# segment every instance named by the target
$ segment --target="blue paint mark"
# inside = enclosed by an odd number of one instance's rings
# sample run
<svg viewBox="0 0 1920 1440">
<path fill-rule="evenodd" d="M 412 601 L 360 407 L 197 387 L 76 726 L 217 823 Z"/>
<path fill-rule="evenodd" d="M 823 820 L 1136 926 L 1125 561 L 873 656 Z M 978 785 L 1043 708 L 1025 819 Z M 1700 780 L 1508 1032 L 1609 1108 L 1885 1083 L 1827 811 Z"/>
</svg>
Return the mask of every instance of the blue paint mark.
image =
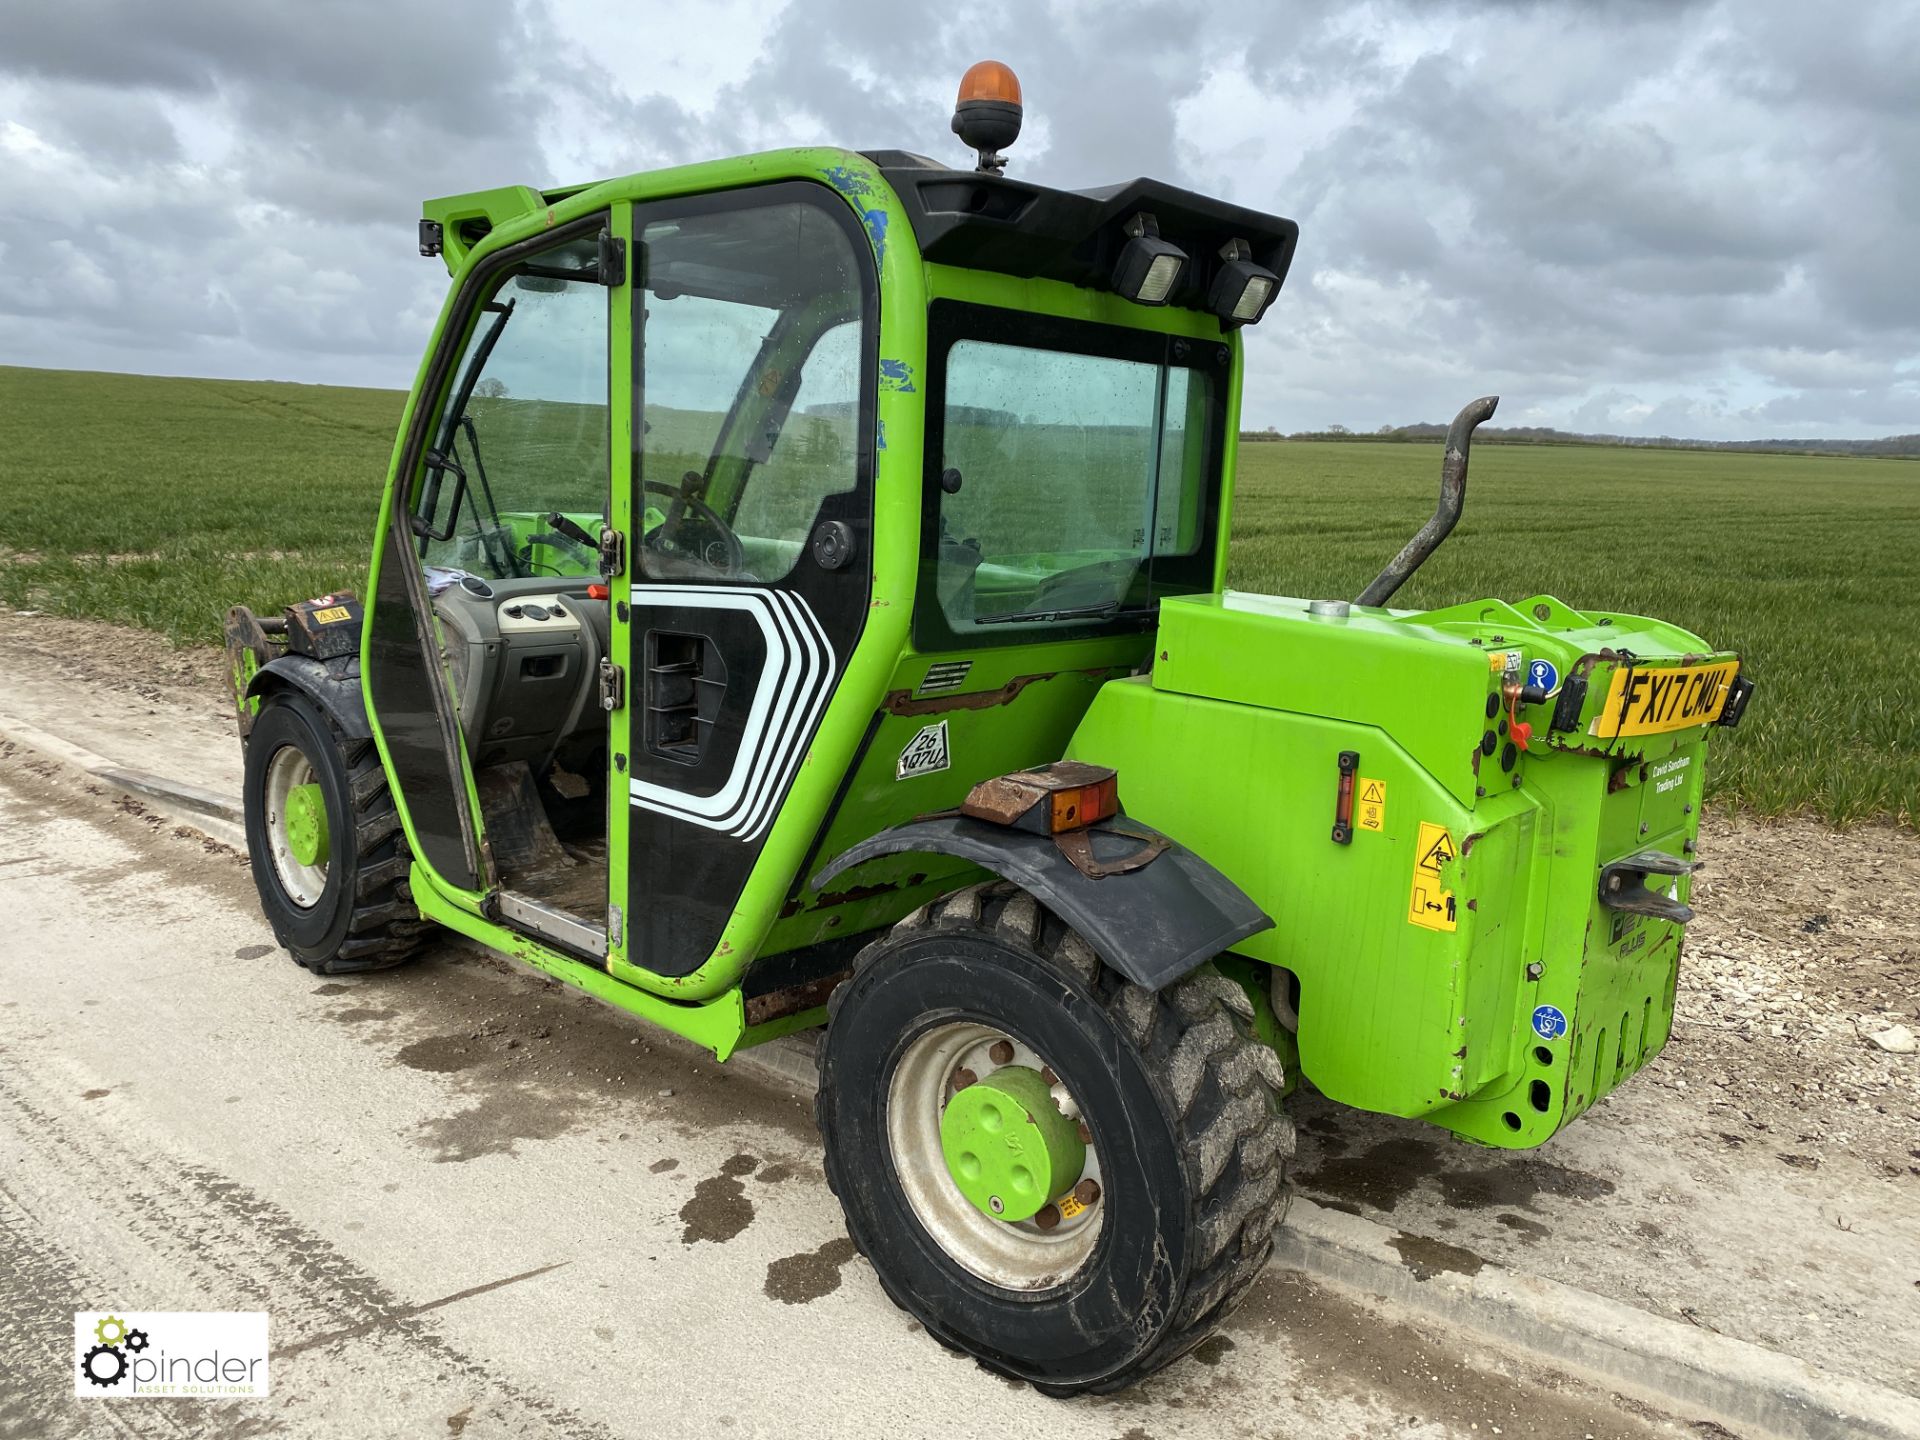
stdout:
<svg viewBox="0 0 1920 1440">
<path fill-rule="evenodd" d="M 865 195 L 871 190 L 867 178 L 849 166 L 833 166 L 825 169 L 823 173 L 828 183 L 836 189 L 849 196 Z"/>
<path fill-rule="evenodd" d="M 881 388 L 902 393 L 916 393 L 910 366 L 903 360 L 882 358 L 879 362 L 879 375 Z"/>
<path fill-rule="evenodd" d="M 883 419 L 877 422 L 877 434 L 876 449 L 884 452 L 887 448 L 886 426 Z"/>
<path fill-rule="evenodd" d="M 877 262 L 884 263 L 889 217 L 884 205 L 871 203 L 878 198 L 870 176 L 848 166 L 831 166 L 821 172 L 829 184 L 853 202 L 874 249 Z"/>
<path fill-rule="evenodd" d="M 1567 1032 L 1568 1024 L 1566 1015 L 1557 1006 L 1543 1005 L 1536 1008 L 1532 1016 L 1532 1028 L 1542 1039 L 1551 1040 L 1558 1038 Z"/>
<path fill-rule="evenodd" d="M 874 208 L 862 212 L 862 221 L 870 236 L 875 252 L 877 264 L 884 264 L 887 234 L 888 214 L 884 209 Z"/>
</svg>

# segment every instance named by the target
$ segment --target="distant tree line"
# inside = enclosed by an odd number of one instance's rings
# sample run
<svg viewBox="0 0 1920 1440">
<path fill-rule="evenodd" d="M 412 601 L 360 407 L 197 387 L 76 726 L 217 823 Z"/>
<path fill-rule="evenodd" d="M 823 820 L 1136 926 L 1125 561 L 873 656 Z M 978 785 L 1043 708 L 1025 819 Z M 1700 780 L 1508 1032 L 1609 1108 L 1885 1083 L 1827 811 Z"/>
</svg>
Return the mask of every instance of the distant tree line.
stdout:
<svg viewBox="0 0 1920 1440">
<path fill-rule="evenodd" d="M 1769 439 L 1717 441 L 1667 437 L 1642 437 L 1568 432 L 1548 427 L 1481 427 L 1474 434 L 1476 444 L 1580 445 L 1882 457 L 1920 458 L 1920 432 L 1875 439 Z M 1448 426 L 1442 423 L 1418 423 L 1406 425 L 1384 425 L 1371 432 L 1357 432 L 1337 423 L 1320 430 L 1281 433 L 1275 428 L 1241 432 L 1242 442 L 1301 441 L 1353 441 L 1401 443 L 1433 443 L 1445 438 Z"/>
</svg>

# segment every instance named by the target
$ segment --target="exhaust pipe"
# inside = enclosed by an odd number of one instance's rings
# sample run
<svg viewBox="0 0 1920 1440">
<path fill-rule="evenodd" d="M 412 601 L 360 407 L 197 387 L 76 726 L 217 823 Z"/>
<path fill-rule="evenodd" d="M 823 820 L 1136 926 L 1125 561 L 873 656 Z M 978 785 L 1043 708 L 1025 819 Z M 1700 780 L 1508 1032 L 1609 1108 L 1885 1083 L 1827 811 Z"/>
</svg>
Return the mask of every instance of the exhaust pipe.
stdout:
<svg viewBox="0 0 1920 1440">
<path fill-rule="evenodd" d="M 1472 432 L 1496 411 L 1498 396 L 1486 396 L 1469 403 L 1456 415 L 1447 434 L 1438 505 L 1434 514 L 1360 595 L 1355 603 L 1364 606 L 1383 606 L 1429 557 L 1452 531 L 1462 512 Z"/>
</svg>

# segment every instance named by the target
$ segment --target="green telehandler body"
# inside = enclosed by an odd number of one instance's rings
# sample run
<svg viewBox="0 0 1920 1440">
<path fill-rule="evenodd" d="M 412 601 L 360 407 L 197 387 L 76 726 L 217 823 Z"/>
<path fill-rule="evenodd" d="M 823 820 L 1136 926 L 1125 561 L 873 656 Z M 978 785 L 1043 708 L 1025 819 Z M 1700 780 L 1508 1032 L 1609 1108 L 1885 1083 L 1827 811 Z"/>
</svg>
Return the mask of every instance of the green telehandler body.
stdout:
<svg viewBox="0 0 1920 1440">
<path fill-rule="evenodd" d="M 1019 118 L 1017 82 L 992 62 L 969 71 L 954 128 L 981 156 L 972 170 L 897 151 L 788 150 L 545 191 L 517 186 L 428 202 L 419 236 L 453 278 L 396 439 L 364 591 L 227 619 L 243 738 L 250 856 L 266 914 L 295 960 L 326 975 L 399 964 L 440 925 L 698 1042 L 718 1056 L 817 1026 L 826 1173 L 885 1289 L 942 1341 L 1051 1394 L 1116 1390 L 1189 1350 L 1234 1304 L 1269 1256 L 1293 1134 L 1281 1101 L 1300 1079 L 1345 1105 L 1429 1121 L 1485 1146 L 1536 1147 L 1646 1063 L 1668 1038 L 1710 729 L 1738 721 L 1752 689 L 1736 658 L 1667 623 L 1534 597 L 1409 613 L 1386 603 L 1461 513 L 1472 434 L 1495 402 L 1469 404 L 1448 436 L 1436 515 L 1356 600 L 1256 596 L 1224 588 L 1246 326 L 1266 314 L 1294 256 L 1294 224 L 1153 181 L 1068 193 L 1000 173 Z"/>
</svg>

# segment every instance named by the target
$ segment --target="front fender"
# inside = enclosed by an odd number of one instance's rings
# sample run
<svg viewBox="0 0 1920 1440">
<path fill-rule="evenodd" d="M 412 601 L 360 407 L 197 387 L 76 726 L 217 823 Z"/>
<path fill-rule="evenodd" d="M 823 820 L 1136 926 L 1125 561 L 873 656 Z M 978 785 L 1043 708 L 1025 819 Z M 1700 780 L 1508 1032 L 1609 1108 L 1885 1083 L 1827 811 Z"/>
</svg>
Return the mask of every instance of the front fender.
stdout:
<svg viewBox="0 0 1920 1440">
<path fill-rule="evenodd" d="M 1025 889 L 1080 933 L 1102 960 L 1139 985 L 1157 991 L 1252 934 L 1274 926 L 1274 920 L 1214 866 L 1175 842 L 1143 868 L 1100 878 L 1088 878 L 1062 852 L 1052 838 L 955 815 L 922 819 L 888 829 L 837 856 L 814 880 L 815 889 L 868 860 L 893 853 L 933 853 L 963 858 Z M 1098 859 L 1115 858 L 1102 852 L 1134 849 L 1139 835 L 1159 835 L 1130 820 L 1119 834 L 1096 825 L 1090 832 Z"/>
<path fill-rule="evenodd" d="M 314 701 L 334 722 L 348 739 L 370 739 L 372 733 L 361 688 L 358 656 L 345 656 L 322 660 L 299 654 L 284 654 L 261 666 L 247 683 L 243 698 L 263 697 L 279 688 L 293 688 Z"/>
</svg>

